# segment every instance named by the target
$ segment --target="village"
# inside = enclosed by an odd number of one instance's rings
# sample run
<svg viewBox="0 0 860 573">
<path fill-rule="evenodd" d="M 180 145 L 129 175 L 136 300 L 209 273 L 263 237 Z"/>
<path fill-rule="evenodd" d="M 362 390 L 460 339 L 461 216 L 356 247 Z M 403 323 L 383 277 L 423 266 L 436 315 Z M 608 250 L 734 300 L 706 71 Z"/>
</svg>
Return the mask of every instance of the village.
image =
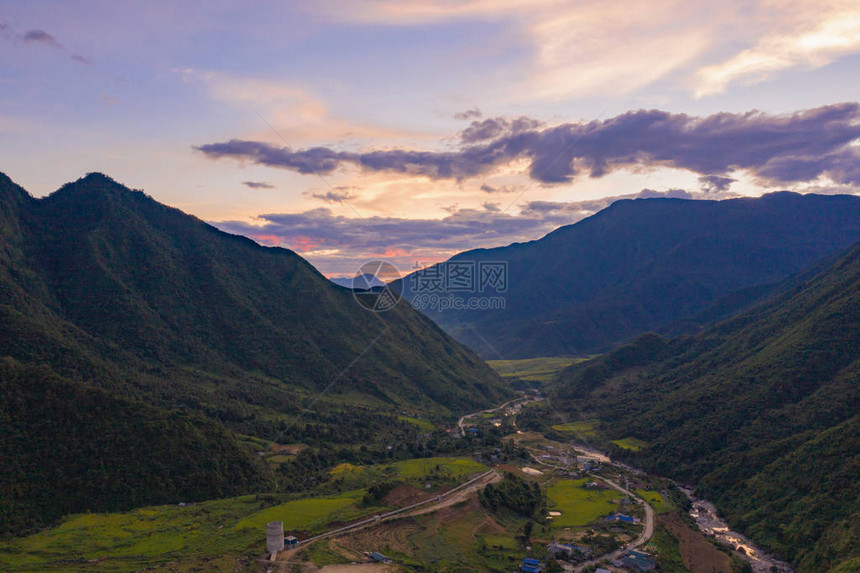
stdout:
<svg viewBox="0 0 860 573">
<path fill-rule="evenodd" d="M 654 530 L 654 509 L 643 497 L 643 493 L 665 505 L 663 498 L 638 476 L 616 465 L 606 456 L 583 447 L 547 439 L 539 434 L 516 429 L 515 418 L 525 404 L 541 398 L 530 395 L 503 405 L 499 408 L 465 416 L 448 432 L 453 438 L 478 441 L 487 431 L 512 430 L 503 440 L 501 447 L 475 450 L 472 458 L 489 469 L 448 490 L 429 494 L 417 501 L 304 539 L 284 532 L 283 522 L 268 523 L 267 535 L 268 571 L 275 573 L 281 565 L 303 563 L 320 550 L 311 546 L 323 543 L 326 552 L 352 557 L 351 562 L 338 566 L 338 571 L 361 570 L 393 571 L 410 570 L 416 553 L 402 543 L 392 543 L 386 536 L 421 542 L 425 537 L 415 522 L 443 529 L 459 529 L 458 521 L 477 522 L 472 535 L 486 546 L 485 553 L 497 561 L 511 563 L 505 570 L 529 573 L 561 571 L 611 573 L 645 573 L 656 568 L 655 547 L 650 543 Z M 514 475 L 547 493 L 547 510 L 534 522 L 489 516 L 477 501 L 478 493 L 489 485 L 499 483 L 504 475 Z M 377 545 L 359 546 L 352 539 L 373 539 Z M 512 530 L 519 526 L 527 528 L 527 533 L 516 535 Z"/>
</svg>

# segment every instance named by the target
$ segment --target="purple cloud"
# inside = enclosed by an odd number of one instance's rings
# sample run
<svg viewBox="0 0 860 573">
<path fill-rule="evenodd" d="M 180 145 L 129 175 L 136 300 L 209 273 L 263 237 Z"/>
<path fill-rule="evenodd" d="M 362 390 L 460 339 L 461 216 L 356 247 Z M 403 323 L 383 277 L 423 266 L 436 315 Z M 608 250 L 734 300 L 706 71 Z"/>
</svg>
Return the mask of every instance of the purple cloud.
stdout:
<svg viewBox="0 0 860 573">
<path fill-rule="evenodd" d="M 466 144 L 473 144 L 496 139 L 503 135 L 511 135 L 537 129 L 543 123 L 525 116 L 512 119 L 503 117 L 489 118 L 478 121 L 473 121 L 460 135 L 461 141 Z"/>
<path fill-rule="evenodd" d="M 512 193 L 521 189 L 517 186 L 508 186 L 506 185 L 498 187 L 494 187 L 488 184 L 483 184 L 480 186 L 480 190 L 490 194 L 497 193 Z"/>
<path fill-rule="evenodd" d="M 632 111 L 606 120 L 567 124 L 546 128 L 530 118 L 491 118 L 474 122 L 460 134 L 464 146 L 455 151 L 384 150 L 365 152 L 350 152 L 321 147 L 295 151 L 260 142 L 238 140 L 202 145 L 195 148 L 214 159 L 226 157 L 306 173 L 330 173 L 342 164 L 355 164 L 369 171 L 384 171 L 421 175 L 436 179 L 465 179 L 483 175 L 516 159 L 530 159 L 529 176 L 542 183 L 568 183 L 581 174 L 597 178 L 618 169 L 670 167 L 691 171 L 705 177 L 723 177 L 734 169 L 746 170 L 754 176 L 772 183 L 808 182 L 824 174 L 839 184 L 860 184 L 860 149 L 851 145 L 860 137 L 860 103 L 845 103 L 825 106 L 787 115 L 772 115 L 754 111 L 742 114 L 718 113 L 704 118 L 655 110 Z"/>
<path fill-rule="evenodd" d="M 357 196 L 354 192 L 354 187 L 339 186 L 326 192 L 312 191 L 305 193 L 305 194 L 328 203 L 341 203 L 349 201 L 353 199 Z"/>
<path fill-rule="evenodd" d="M 630 198 L 642 199 L 649 198 L 666 198 L 689 199 L 694 199 L 695 197 L 689 192 L 683 189 L 670 189 L 662 192 L 646 188 Z"/>
<path fill-rule="evenodd" d="M 94 65 L 92 61 L 81 55 L 74 53 L 69 53 L 69 50 L 52 35 L 41 29 L 31 29 L 22 34 L 18 33 L 8 24 L 4 22 L 0 22 L 0 33 L 15 42 L 22 42 L 27 45 L 45 45 L 58 50 L 68 53 L 71 60 L 89 66 Z"/>
<path fill-rule="evenodd" d="M 273 189 L 276 187 L 268 182 L 243 181 L 242 184 L 252 189 Z"/>
<path fill-rule="evenodd" d="M 476 107 L 462 112 L 455 113 L 453 116 L 454 119 L 463 120 L 468 120 L 479 119 L 484 116 L 479 108 Z"/>
<path fill-rule="evenodd" d="M 59 49 L 63 49 L 63 47 L 51 34 L 39 29 L 34 29 L 27 31 L 23 36 L 24 43 L 38 43 L 47 45 Z"/>
<path fill-rule="evenodd" d="M 723 192 L 728 190 L 732 183 L 733 183 L 737 180 L 730 177 L 715 175 L 705 175 L 698 178 L 703 192 Z"/>
<path fill-rule="evenodd" d="M 382 258 L 390 261 L 402 271 L 409 271 L 416 260 L 426 264 L 440 262 L 457 252 L 472 248 L 491 247 L 536 239 L 562 225 L 571 224 L 593 214 L 620 199 L 678 196 L 681 190 L 663 192 L 644 190 L 635 194 L 578 202 L 531 201 L 520 207 L 520 214 L 503 213 L 497 203 L 486 203 L 480 209 L 450 207 L 448 216 L 440 219 L 412 219 L 389 217 L 352 218 L 335 214 L 329 208 L 318 208 L 299 213 L 274 213 L 259 215 L 259 224 L 236 221 L 211 222 L 217 227 L 227 232 L 243 235 L 266 244 L 288 247 L 302 254 L 327 275 L 352 274 L 361 261 Z"/>
<path fill-rule="evenodd" d="M 90 66 L 94 65 L 92 61 L 80 55 L 76 54 L 71 54 L 70 57 L 71 60 Z"/>
</svg>

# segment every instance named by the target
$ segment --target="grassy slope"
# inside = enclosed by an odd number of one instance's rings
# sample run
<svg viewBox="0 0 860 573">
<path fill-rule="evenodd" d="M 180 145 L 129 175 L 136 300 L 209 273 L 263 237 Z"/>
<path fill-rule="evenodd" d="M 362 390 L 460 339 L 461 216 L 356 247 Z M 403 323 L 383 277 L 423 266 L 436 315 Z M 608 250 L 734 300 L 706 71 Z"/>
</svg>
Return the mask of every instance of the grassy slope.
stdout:
<svg viewBox="0 0 860 573">
<path fill-rule="evenodd" d="M 87 569 L 98 573 L 136 571 L 145 567 L 186 570 L 254 570 L 253 561 L 261 555 L 264 549 L 266 523 L 273 520 L 284 521 L 286 531 L 308 536 L 330 529 L 341 523 L 351 521 L 381 511 L 383 506 L 362 504 L 366 486 L 379 481 L 382 477 L 420 483 L 436 480 L 440 474 L 445 476 L 445 485 L 461 482 L 474 473 L 485 471 L 487 467 L 467 458 L 426 458 L 376 466 L 340 466 L 333 472 L 332 479 L 343 478 L 348 473 L 353 474 L 351 483 L 359 487 L 339 494 L 299 499 L 287 499 L 282 495 L 254 495 L 190 504 L 186 507 L 171 505 L 147 507 L 124 513 L 74 515 L 65 519 L 59 526 L 22 538 L 0 542 L 0 570 L 12 572 L 53 571 L 77 571 L 88 561 Z"/>
<path fill-rule="evenodd" d="M 353 519 L 378 511 L 380 507 L 359 507 L 356 503 L 364 493 L 360 491 L 322 498 L 296 500 L 265 508 L 266 503 L 254 496 L 249 496 L 206 502 L 185 507 L 171 506 L 146 507 L 128 513 L 88 514 L 70 517 L 59 527 L 21 539 L 0 544 L 0 565 L 4 571 L 77 571 L 85 561 L 98 560 L 87 568 L 93 571 L 130 571 L 177 562 L 188 566 L 221 556 L 239 557 L 249 555 L 254 559 L 264 551 L 266 523 L 273 519 L 283 520 L 288 529 L 313 533 L 325 530 L 330 523 Z"/>
</svg>

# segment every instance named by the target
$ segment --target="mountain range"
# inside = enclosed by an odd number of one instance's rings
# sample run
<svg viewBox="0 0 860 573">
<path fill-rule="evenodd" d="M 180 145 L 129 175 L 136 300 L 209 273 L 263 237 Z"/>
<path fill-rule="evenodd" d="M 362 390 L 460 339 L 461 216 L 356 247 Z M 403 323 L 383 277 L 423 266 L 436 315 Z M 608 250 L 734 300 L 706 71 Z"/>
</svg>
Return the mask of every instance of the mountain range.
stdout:
<svg viewBox="0 0 860 573">
<path fill-rule="evenodd" d="M 446 417 L 496 403 L 511 392 L 483 361 L 405 303 L 383 313 L 371 312 L 354 300 L 352 291 L 332 284 L 300 257 L 287 249 L 263 247 L 244 237 L 230 235 L 100 174 L 91 174 L 37 200 L 2 174 L 0 180 L 0 359 L 4 360 L 0 375 L 5 392 L 1 413 L 18 426 L 0 440 L 0 464 L 19 470 L 0 479 L 0 530 L 14 530 L 29 518 L 35 524 L 68 511 L 114 508 L 174 499 L 182 492 L 193 499 L 246 489 L 267 480 L 266 468 L 257 468 L 236 444 L 235 432 L 288 443 L 304 440 L 304 432 L 326 432 L 330 443 L 352 443 L 358 438 L 347 420 L 364 414 L 361 443 L 392 438 L 384 429 L 402 410 Z M 136 495 L 100 495 L 100 486 L 124 469 L 105 465 L 120 444 L 129 445 L 125 455 L 146 458 L 129 467 L 147 467 L 121 478 L 125 494 L 139 486 Z M 88 440 L 86 413 L 99 416 L 111 439 Z M 147 456 L 146 447 L 190 452 L 217 451 L 211 463 L 204 456 Z M 147 419 L 154 420 L 143 438 L 119 435 Z M 203 471 L 210 463 L 239 478 L 222 482 Z M 150 475 L 174 475 L 176 487 L 154 488 Z M 53 448 L 46 432 L 67 434 L 66 452 Z M 43 419 L 44 405 L 58 406 L 69 414 Z M 53 511 L 41 512 L 52 496 L 62 499 Z M 25 413 L 22 404 L 45 403 Z M 26 487 L 27 482 L 41 484 L 42 492 Z"/>
<path fill-rule="evenodd" d="M 421 309 L 453 336 L 489 360 L 551 356 L 581 356 L 606 351 L 639 334 L 650 331 L 691 332 L 774 294 L 783 280 L 860 240 L 860 198 L 852 196 L 828 196 L 782 192 L 755 198 L 709 201 L 661 198 L 618 201 L 602 211 L 575 224 L 559 228 L 539 240 L 497 248 L 466 251 L 428 270 L 440 276 L 458 264 L 500 263 L 506 265 L 507 279 L 504 290 L 452 294 L 466 298 L 494 296 L 504 298 L 503 308 L 434 308 L 424 304 Z M 403 279 L 403 295 L 410 301 L 420 294 L 421 271 Z"/>
</svg>

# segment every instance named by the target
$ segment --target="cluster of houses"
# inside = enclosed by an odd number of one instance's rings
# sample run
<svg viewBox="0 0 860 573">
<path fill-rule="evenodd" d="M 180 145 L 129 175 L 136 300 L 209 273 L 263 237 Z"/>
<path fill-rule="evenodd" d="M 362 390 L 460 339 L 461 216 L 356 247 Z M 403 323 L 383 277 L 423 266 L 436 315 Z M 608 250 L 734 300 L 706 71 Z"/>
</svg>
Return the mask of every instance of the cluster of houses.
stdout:
<svg viewBox="0 0 860 573">
<path fill-rule="evenodd" d="M 595 573 L 647 573 L 655 569 L 655 562 L 651 556 L 639 550 L 631 550 L 619 558 L 612 562 L 612 566 L 618 569 L 614 572 L 604 569 L 597 569 Z M 591 557 L 591 549 L 577 544 L 568 544 L 553 542 L 547 548 L 547 556 L 561 560 L 586 559 Z M 546 565 L 538 559 L 532 558 L 524 558 L 518 567 L 518 571 L 522 573 L 539 573 L 545 569 Z M 568 564 L 565 569 L 573 570 L 573 564 Z"/>
</svg>

